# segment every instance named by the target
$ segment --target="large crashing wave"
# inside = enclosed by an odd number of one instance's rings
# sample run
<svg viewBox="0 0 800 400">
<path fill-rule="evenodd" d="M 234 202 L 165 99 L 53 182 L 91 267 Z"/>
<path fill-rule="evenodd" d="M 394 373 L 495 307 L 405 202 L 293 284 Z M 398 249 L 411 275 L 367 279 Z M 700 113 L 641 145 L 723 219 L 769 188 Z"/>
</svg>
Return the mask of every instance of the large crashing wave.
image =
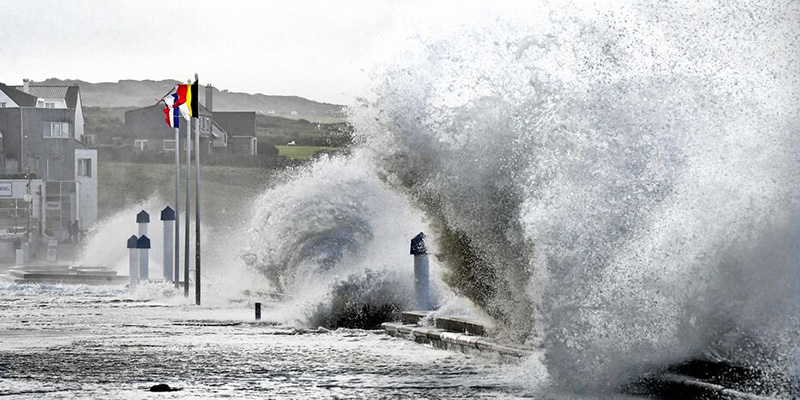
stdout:
<svg viewBox="0 0 800 400">
<path fill-rule="evenodd" d="M 325 315 L 325 309 L 330 313 L 346 313 L 354 309 L 354 304 L 345 304 L 341 307 L 327 307 L 333 304 L 356 302 L 368 309 L 373 306 L 383 316 L 387 308 L 396 311 L 412 306 L 410 299 L 413 266 L 408 248 L 410 240 L 418 231 L 426 229 L 419 213 L 410 208 L 406 199 L 386 187 L 358 154 L 346 157 L 324 158 L 310 166 L 290 172 L 285 180 L 259 198 L 254 204 L 254 215 L 249 227 L 250 250 L 244 255 L 246 262 L 269 278 L 273 290 L 286 294 L 302 308 L 310 309 L 305 316 L 315 323 L 337 326 L 336 321 L 375 321 L 375 315 L 366 315 L 361 318 L 344 315 Z M 319 309 L 321 303 L 328 305 Z"/>
<path fill-rule="evenodd" d="M 292 183 L 270 192 L 260 205 L 270 212 L 255 219 L 261 264 L 285 287 L 315 274 L 350 268 L 355 254 L 387 254 L 385 246 L 414 225 L 401 223 L 396 215 L 416 216 L 397 193 L 407 197 L 428 218 L 449 286 L 484 307 L 498 321 L 506 336 L 544 345 L 546 366 L 556 382 L 595 387 L 618 382 L 648 367 L 704 353 L 721 355 L 768 370 L 790 371 L 797 342 L 797 277 L 799 96 L 797 2 L 743 3 L 706 2 L 688 7 L 666 4 L 617 7 L 546 7 L 500 24 L 497 19 L 431 40 L 387 69 L 377 81 L 373 94 L 349 112 L 360 142 L 352 158 L 323 161 Z M 396 223 L 408 229 L 387 229 Z"/>
<path fill-rule="evenodd" d="M 710 3 L 693 9 L 665 6 L 563 11 L 543 9 L 525 25 L 492 24 L 429 43 L 419 55 L 390 69 L 376 90 L 377 98 L 354 113 L 353 121 L 387 180 L 411 194 L 436 223 L 442 252 L 452 274 L 448 282 L 482 304 L 505 324 L 511 335 L 542 339 L 556 380 L 589 383 L 615 382 L 642 367 L 711 350 L 745 361 L 776 360 L 786 368 L 795 339 L 788 335 L 796 313 L 791 289 L 797 282 L 796 254 L 798 158 L 798 76 L 797 5 L 787 2 L 767 5 Z"/>
</svg>

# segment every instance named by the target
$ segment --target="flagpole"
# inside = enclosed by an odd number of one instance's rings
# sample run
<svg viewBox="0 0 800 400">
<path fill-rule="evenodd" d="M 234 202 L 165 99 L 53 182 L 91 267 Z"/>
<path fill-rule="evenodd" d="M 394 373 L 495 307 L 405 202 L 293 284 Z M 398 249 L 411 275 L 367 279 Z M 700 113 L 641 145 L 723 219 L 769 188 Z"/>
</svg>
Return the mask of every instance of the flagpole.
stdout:
<svg viewBox="0 0 800 400">
<path fill-rule="evenodd" d="M 201 188 L 200 149 L 200 126 L 199 119 L 195 116 L 195 155 L 196 175 L 195 192 L 196 190 L 195 204 L 196 215 L 195 218 L 195 239 L 196 243 L 195 264 L 195 283 L 196 305 L 201 305 L 201 211 L 200 207 L 201 201 Z M 195 73 L 195 85 L 199 85 L 198 75 Z M 194 99 L 194 95 L 192 101 L 199 101 L 199 99 Z"/>
<path fill-rule="evenodd" d="M 175 239 L 174 244 L 175 248 L 174 255 L 174 284 L 176 289 L 179 289 L 180 281 L 180 206 L 179 173 L 180 169 L 179 152 L 180 148 L 179 143 L 179 128 L 175 127 L 175 132 Z"/>
<path fill-rule="evenodd" d="M 190 253 L 190 197 L 191 175 L 191 153 L 192 147 L 191 138 L 192 124 L 190 119 L 187 129 L 186 148 L 186 165 L 187 169 L 186 178 L 186 209 L 185 214 L 186 218 L 185 225 L 185 234 L 184 247 L 185 251 L 184 264 L 184 274 L 186 282 L 184 289 L 185 298 L 189 296 L 189 287 L 190 265 L 189 257 Z"/>
</svg>

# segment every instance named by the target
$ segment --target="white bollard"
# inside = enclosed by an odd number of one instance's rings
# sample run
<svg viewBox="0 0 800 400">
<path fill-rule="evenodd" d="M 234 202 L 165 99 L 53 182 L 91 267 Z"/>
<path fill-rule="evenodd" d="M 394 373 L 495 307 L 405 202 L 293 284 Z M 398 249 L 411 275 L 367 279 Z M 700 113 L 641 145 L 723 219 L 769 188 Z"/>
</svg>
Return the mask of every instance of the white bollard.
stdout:
<svg viewBox="0 0 800 400">
<path fill-rule="evenodd" d="M 161 212 L 161 218 L 163 225 L 163 269 L 164 279 L 168 282 L 173 282 L 174 246 L 175 212 L 171 207 L 167 206 Z"/>
<path fill-rule="evenodd" d="M 416 299 L 416 303 L 417 310 L 423 311 L 427 311 L 431 310 L 429 274 L 429 257 L 424 242 L 425 234 L 421 232 L 411 240 L 411 249 L 410 254 L 414 255 L 414 282 Z"/>
<path fill-rule="evenodd" d="M 139 236 L 148 235 L 148 230 L 147 226 L 150 221 L 149 215 L 146 211 L 142 210 L 136 217 L 136 221 L 139 227 Z"/>
<path fill-rule="evenodd" d="M 149 238 L 145 235 L 138 238 L 136 246 L 139 252 L 138 256 L 139 260 L 139 280 L 145 281 L 149 279 L 149 250 L 151 246 Z"/>
<path fill-rule="evenodd" d="M 139 277 L 139 263 L 138 258 L 137 239 L 136 235 L 132 235 L 127 241 L 127 247 L 129 250 L 129 289 L 133 289 L 138 285 Z"/>
</svg>

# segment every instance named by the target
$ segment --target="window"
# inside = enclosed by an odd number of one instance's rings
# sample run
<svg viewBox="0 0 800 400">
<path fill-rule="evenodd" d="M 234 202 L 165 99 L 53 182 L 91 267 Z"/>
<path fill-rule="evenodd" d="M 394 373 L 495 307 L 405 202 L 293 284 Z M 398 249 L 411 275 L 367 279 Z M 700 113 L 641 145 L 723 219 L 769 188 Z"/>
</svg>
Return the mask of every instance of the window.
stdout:
<svg viewBox="0 0 800 400">
<path fill-rule="evenodd" d="M 34 172 L 38 172 L 39 170 L 39 158 L 35 157 L 29 157 L 27 166 Z"/>
<path fill-rule="evenodd" d="M 45 104 L 45 108 L 55 108 L 55 103 L 53 102 L 46 102 Z"/>
<path fill-rule="evenodd" d="M 0 102 L 0 108 L 5 108 L 6 106 L 6 102 Z"/>
<path fill-rule="evenodd" d="M 70 122 L 44 122 L 43 129 L 43 137 L 48 138 L 70 138 Z"/>
<path fill-rule="evenodd" d="M 78 160 L 78 176 L 85 177 L 92 177 L 92 159 L 80 158 Z"/>
<path fill-rule="evenodd" d="M 139 150 L 142 151 L 148 149 L 148 140 L 135 140 L 134 143 L 134 147 Z"/>
<path fill-rule="evenodd" d="M 163 140 L 162 143 L 162 147 L 164 151 L 174 151 L 175 149 L 175 140 Z M 180 143 L 182 144 L 182 149 L 186 151 L 188 144 L 186 140 L 184 140 Z"/>
</svg>

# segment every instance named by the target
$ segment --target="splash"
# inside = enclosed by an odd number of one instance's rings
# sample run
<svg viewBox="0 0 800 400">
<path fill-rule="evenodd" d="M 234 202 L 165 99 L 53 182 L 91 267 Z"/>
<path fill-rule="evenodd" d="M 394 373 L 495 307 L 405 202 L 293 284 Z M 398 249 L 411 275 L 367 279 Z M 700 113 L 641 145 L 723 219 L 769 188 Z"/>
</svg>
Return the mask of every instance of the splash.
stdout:
<svg viewBox="0 0 800 400">
<path fill-rule="evenodd" d="M 254 202 L 254 217 L 247 233 L 250 238 L 249 250 L 242 254 L 250 267 L 268 278 L 271 289 L 286 300 L 283 310 L 287 321 L 302 324 L 375 328 L 374 319 L 410 307 L 408 293 L 412 292 L 412 260 L 408 253 L 409 239 L 426 226 L 420 213 L 412 209 L 405 198 L 390 190 L 378 177 L 361 153 L 350 156 L 324 157 L 311 166 L 290 171 L 282 181 Z M 374 309 L 361 317 L 348 314 Z M 359 321 L 354 326 L 345 321 Z"/>
<path fill-rule="evenodd" d="M 156 279 L 161 277 L 163 244 L 163 229 L 159 220 L 160 212 L 166 202 L 158 196 L 154 196 L 146 200 L 129 206 L 124 209 L 93 225 L 86 238 L 86 243 L 76 264 L 81 265 L 106 266 L 124 275 L 128 274 L 128 251 L 126 244 L 129 237 L 133 235 L 138 235 L 138 226 L 136 222 L 136 215 L 143 210 L 150 214 L 150 224 L 148 224 L 148 236 L 152 243 L 150 262 L 151 277 Z"/>
<path fill-rule="evenodd" d="M 711 1 L 690 5 L 635 3 L 630 5 L 538 4 L 515 18 L 490 16 L 484 23 L 427 40 L 377 76 L 373 92 L 348 112 L 359 142 L 350 157 L 325 158 L 270 191 L 256 203 L 248 263 L 268 276 L 274 289 L 301 295 L 315 304 L 330 295 L 332 281 L 369 270 L 402 271 L 408 238 L 420 230 L 432 233 L 447 289 L 472 300 L 495 319 L 503 337 L 542 346 L 545 354 L 535 369 L 540 377 L 542 364 L 556 385 L 591 391 L 615 386 L 648 369 L 695 356 L 722 357 L 769 371 L 793 373 L 798 342 L 797 297 L 798 187 L 800 117 L 796 105 L 800 99 L 798 5 L 791 1 L 728 3 Z"/>
<path fill-rule="evenodd" d="M 704 353 L 720 355 L 767 370 L 791 370 L 794 358 L 797 305 L 792 289 L 797 281 L 798 140 L 798 53 L 797 5 L 790 2 L 736 4 L 708 2 L 690 7 L 667 5 L 541 7 L 526 21 L 492 22 L 431 41 L 387 70 L 377 81 L 373 96 L 351 110 L 351 119 L 379 174 L 429 216 L 448 272 L 445 279 L 455 290 L 473 299 L 504 325 L 507 336 L 543 345 L 547 353 L 545 362 L 556 383 L 592 390 L 621 382 L 649 368 Z"/>
</svg>

